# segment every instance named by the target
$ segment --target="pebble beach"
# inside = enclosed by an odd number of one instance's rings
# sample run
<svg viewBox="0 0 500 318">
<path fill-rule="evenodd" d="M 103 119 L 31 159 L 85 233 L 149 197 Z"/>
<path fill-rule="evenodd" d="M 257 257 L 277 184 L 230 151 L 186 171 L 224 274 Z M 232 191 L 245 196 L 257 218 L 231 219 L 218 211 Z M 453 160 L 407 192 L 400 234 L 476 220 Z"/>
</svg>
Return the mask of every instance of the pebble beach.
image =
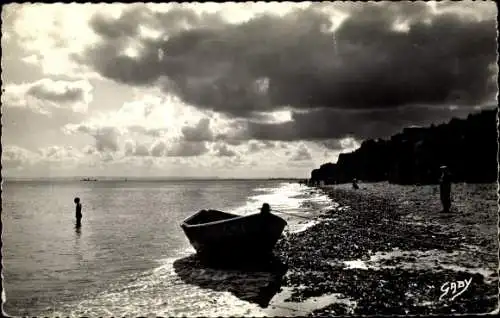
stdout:
<svg viewBox="0 0 500 318">
<path fill-rule="evenodd" d="M 352 190 L 349 185 L 326 186 L 321 189 L 339 206 L 319 216 L 320 222 L 299 233 L 291 233 L 277 243 L 276 253 L 288 266 L 287 274 L 283 277 L 281 291 L 270 304 L 271 311 L 277 308 L 290 308 L 284 315 L 332 316 L 343 315 L 389 315 L 491 313 L 498 309 L 498 209 L 496 184 L 453 184 L 453 205 L 451 213 L 442 213 L 439 198 L 438 185 L 416 186 L 402 186 L 385 183 L 362 184 L 360 190 Z M 311 302 L 315 306 L 304 306 Z"/>
</svg>

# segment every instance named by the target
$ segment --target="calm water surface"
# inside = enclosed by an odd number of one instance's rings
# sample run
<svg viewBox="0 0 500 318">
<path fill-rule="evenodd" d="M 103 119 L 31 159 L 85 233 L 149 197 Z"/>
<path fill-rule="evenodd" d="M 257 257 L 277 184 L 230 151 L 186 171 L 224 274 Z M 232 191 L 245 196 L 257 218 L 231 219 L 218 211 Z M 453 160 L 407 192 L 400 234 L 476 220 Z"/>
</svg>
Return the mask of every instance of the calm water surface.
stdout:
<svg viewBox="0 0 500 318">
<path fill-rule="evenodd" d="M 242 181 L 102 182 L 4 182 L 2 201 L 4 283 L 6 294 L 5 313 L 12 315 L 172 315 L 194 315 L 223 314 L 226 307 L 233 314 L 255 313 L 258 307 L 238 299 L 227 293 L 208 290 L 183 283 L 173 270 L 173 261 L 193 252 L 179 225 L 184 218 L 203 208 L 211 208 L 234 211 L 241 214 L 252 212 L 265 201 L 273 207 L 299 213 L 316 210 L 319 206 L 326 207 L 328 200 L 319 193 L 306 196 L 307 188 L 294 184 L 275 181 L 246 181 Z M 83 204 L 83 217 L 81 230 L 74 229 L 74 204 L 72 199 L 76 196 L 80 197 Z"/>
</svg>

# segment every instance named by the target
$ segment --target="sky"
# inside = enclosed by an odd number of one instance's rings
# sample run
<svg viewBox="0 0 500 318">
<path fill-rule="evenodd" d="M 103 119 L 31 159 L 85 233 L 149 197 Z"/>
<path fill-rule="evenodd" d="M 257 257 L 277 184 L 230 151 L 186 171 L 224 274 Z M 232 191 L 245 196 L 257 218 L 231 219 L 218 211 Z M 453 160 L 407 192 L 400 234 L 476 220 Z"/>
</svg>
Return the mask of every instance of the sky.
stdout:
<svg viewBox="0 0 500 318">
<path fill-rule="evenodd" d="M 268 3 L 68 4 L 9 4 L 2 7 L 2 176 L 7 177 L 114 176 L 119 177 L 215 177 L 227 178 L 308 177 L 311 170 L 326 162 L 336 162 L 339 154 L 355 150 L 365 139 L 390 137 L 407 126 L 437 124 L 497 105 L 497 55 L 496 6 L 493 1 L 473 2 L 336 2 Z"/>
</svg>

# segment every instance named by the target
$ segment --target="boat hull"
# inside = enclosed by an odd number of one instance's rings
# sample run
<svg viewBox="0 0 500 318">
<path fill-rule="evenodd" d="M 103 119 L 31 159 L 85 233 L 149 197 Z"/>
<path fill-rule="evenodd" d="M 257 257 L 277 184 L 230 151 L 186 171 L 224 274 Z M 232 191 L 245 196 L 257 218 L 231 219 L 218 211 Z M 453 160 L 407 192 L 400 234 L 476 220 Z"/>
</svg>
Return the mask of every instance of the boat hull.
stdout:
<svg viewBox="0 0 500 318">
<path fill-rule="evenodd" d="M 281 218 L 272 214 L 255 214 L 247 216 L 239 216 L 214 210 L 203 210 L 183 222 L 181 226 L 189 240 L 191 244 L 202 258 L 206 258 L 222 260 L 229 259 L 245 259 L 259 257 L 263 257 L 271 255 L 274 247 L 287 223 Z M 208 217 L 209 220 L 212 213 L 215 221 L 198 224 L 190 224 L 190 220 L 201 216 L 200 213 L 205 213 Z"/>
</svg>

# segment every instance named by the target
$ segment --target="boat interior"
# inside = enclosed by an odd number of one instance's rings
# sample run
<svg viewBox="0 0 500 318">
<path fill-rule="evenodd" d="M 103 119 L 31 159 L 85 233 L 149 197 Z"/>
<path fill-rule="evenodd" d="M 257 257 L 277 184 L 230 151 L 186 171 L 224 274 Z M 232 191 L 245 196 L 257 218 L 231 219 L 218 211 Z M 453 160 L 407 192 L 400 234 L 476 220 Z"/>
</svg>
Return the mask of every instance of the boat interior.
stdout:
<svg viewBox="0 0 500 318">
<path fill-rule="evenodd" d="M 239 217 L 239 215 L 236 215 L 216 210 L 201 210 L 201 211 L 197 213 L 191 217 L 185 220 L 184 222 L 189 225 L 194 225 L 201 224 L 218 221 Z"/>
</svg>

